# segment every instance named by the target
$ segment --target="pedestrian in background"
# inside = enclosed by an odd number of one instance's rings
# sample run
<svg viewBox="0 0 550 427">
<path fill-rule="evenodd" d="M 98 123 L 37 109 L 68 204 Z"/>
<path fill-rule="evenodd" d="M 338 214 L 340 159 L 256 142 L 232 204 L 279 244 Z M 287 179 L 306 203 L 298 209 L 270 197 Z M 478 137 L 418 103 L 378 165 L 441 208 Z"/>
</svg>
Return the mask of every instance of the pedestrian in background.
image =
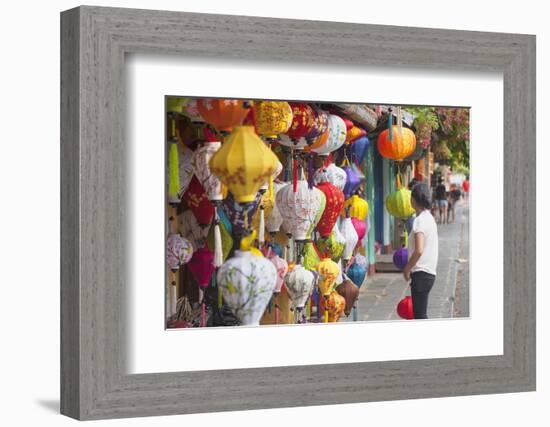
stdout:
<svg viewBox="0 0 550 427">
<path fill-rule="evenodd" d="M 464 198 L 467 199 L 469 194 L 470 185 L 468 176 L 467 175 L 462 184 L 462 185 L 464 193 Z"/>
<path fill-rule="evenodd" d="M 448 204 L 446 188 L 443 182 L 443 178 L 438 178 L 438 184 L 435 190 L 436 200 L 436 204 L 438 212 L 438 222 L 443 224 L 447 222 L 447 212 Z"/>
<path fill-rule="evenodd" d="M 422 182 L 414 186 L 411 192 L 411 203 L 416 213 L 411 232 L 408 251 L 411 255 L 403 271 L 404 279 L 410 282 L 414 316 L 415 319 L 426 319 L 429 293 L 434 285 L 438 260 L 438 236 L 437 225 L 430 211 L 431 201 L 430 188 Z"/>
</svg>

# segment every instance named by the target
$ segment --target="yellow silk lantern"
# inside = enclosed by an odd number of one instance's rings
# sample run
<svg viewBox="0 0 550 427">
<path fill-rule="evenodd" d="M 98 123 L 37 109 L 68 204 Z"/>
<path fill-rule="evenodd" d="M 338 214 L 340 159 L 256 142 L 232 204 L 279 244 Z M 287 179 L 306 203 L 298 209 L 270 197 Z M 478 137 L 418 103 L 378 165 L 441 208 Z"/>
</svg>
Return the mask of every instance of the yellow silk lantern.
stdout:
<svg viewBox="0 0 550 427">
<path fill-rule="evenodd" d="M 257 133 L 267 138 L 276 138 L 279 134 L 287 132 L 292 123 L 293 117 L 292 109 L 288 102 L 274 101 L 260 101 L 255 103 L 253 109 L 256 128 Z"/>
<path fill-rule="evenodd" d="M 346 303 L 345 298 L 335 291 L 331 293 L 326 302 L 326 310 L 328 313 L 328 322 L 337 322 L 343 314 L 345 310 Z"/>
<path fill-rule="evenodd" d="M 328 297 L 334 289 L 335 282 L 340 272 L 340 268 L 338 264 L 333 261 L 329 258 L 323 258 L 319 263 L 317 269 L 319 276 L 319 280 L 318 284 L 320 292 L 323 296 Z"/>
<path fill-rule="evenodd" d="M 254 201 L 258 190 L 270 177 L 274 172 L 278 163 L 277 157 L 256 134 L 253 126 L 236 126 L 227 138 L 222 146 L 212 157 L 209 164 L 211 170 L 229 189 L 238 203 L 249 203 Z"/>
<path fill-rule="evenodd" d="M 356 218 L 363 221 L 367 218 L 369 206 L 367 201 L 357 195 L 353 195 L 353 196 L 345 201 L 343 212 L 349 207 L 349 217 Z"/>
</svg>

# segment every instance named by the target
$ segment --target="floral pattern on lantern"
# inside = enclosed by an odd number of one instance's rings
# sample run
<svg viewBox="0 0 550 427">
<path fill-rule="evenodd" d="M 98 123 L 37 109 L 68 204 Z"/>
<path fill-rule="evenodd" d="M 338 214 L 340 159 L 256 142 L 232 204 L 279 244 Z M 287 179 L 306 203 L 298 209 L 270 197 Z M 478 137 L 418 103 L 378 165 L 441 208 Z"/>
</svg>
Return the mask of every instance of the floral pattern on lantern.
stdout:
<svg viewBox="0 0 550 427">
<path fill-rule="evenodd" d="M 345 171 L 341 168 L 332 163 L 326 167 L 323 167 L 317 170 L 314 174 L 313 180 L 316 185 L 323 182 L 329 182 L 335 186 L 339 189 L 343 191 L 346 183 L 347 176 Z"/>
<path fill-rule="evenodd" d="M 390 138 L 390 134 L 389 129 L 384 130 L 378 137 L 378 150 L 381 156 L 390 159 L 397 161 L 400 161 L 414 153 L 416 146 L 416 138 L 414 132 L 406 127 L 402 127 L 400 133 L 398 125 L 392 126 L 391 141 Z"/>
<path fill-rule="evenodd" d="M 322 237 L 317 240 L 317 245 L 320 254 L 330 257 L 333 261 L 338 262 L 342 256 L 345 246 L 345 239 L 339 230 L 339 229 L 336 223 L 331 233 L 328 237 Z"/>
<path fill-rule="evenodd" d="M 338 116 L 330 114 L 328 121 L 328 127 L 330 132 L 328 137 L 326 143 L 318 148 L 312 150 L 319 155 L 327 155 L 341 147 L 345 143 L 346 135 L 346 127 L 344 121 Z"/>
<path fill-rule="evenodd" d="M 253 111 L 255 124 L 257 133 L 262 136 L 269 139 L 275 138 L 280 134 L 287 132 L 291 125 L 293 120 L 293 116 L 292 109 L 288 102 L 278 101 L 259 101 L 254 104 Z"/>
<path fill-rule="evenodd" d="M 288 272 L 284 278 L 284 282 L 290 298 L 292 301 L 292 306 L 296 309 L 304 307 L 313 289 L 315 278 L 314 274 L 310 271 L 304 268 L 305 267 L 297 263 L 290 272 Z"/>
<path fill-rule="evenodd" d="M 277 279 L 277 272 L 275 266 L 269 261 L 262 257 L 256 257 L 247 251 L 236 251 L 235 256 L 224 263 L 217 272 L 217 283 L 222 292 L 224 302 L 243 325 L 257 326 L 274 291 Z"/>
<path fill-rule="evenodd" d="M 189 186 L 194 174 L 194 170 L 192 160 L 193 156 L 193 152 L 186 146 L 180 143 L 177 144 L 178 154 L 178 165 L 179 175 L 180 189 L 178 193 L 178 198 L 180 201 Z"/>
<path fill-rule="evenodd" d="M 186 210 L 178 215 L 178 227 L 183 237 L 190 241 L 193 247 L 194 248 L 198 248 L 204 245 L 208 235 L 209 227 L 201 226 L 198 222 L 196 218 L 191 210 Z"/>
<path fill-rule="evenodd" d="M 233 127 L 240 126 L 249 110 L 245 105 L 245 100 L 228 99 L 202 98 L 197 100 L 197 108 L 202 118 L 208 123 L 216 128 L 219 132 L 231 132 Z"/>
<path fill-rule="evenodd" d="M 324 182 L 317 185 L 317 188 L 324 193 L 326 199 L 326 203 L 324 211 L 317 225 L 317 230 L 322 237 L 326 237 L 330 235 L 339 216 L 345 201 L 344 195 L 342 191 L 332 184 L 328 182 Z"/>
<path fill-rule="evenodd" d="M 171 270 L 178 270 L 180 266 L 186 264 L 191 258 L 193 254 L 193 247 L 190 241 L 181 236 L 179 233 L 170 233 L 167 238 L 166 243 L 166 259 L 168 266 Z"/>
<path fill-rule="evenodd" d="M 196 123 L 200 123 L 204 122 L 204 120 L 199 112 L 197 100 L 196 98 L 192 98 L 187 100 L 187 101 L 183 107 L 183 111 L 186 116 L 193 122 Z"/>
<path fill-rule="evenodd" d="M 256 193 L 254 201 L 250 204 L 244 205 L 237 203 L 232 193 L 228 193 L 228 195 L 224 200 L 222 205 L 223 209 L 233 228 L 233 235 L 238 236 L 243 236 L 246 230 L 250 229 L 252 226 L 252 218 L 257 210 L 262 196 L 260 193 Z"/>
<path fill-rule="evenodd" d="M 293 117 L 291 125 L 285 134 L 293 141 L 297 141 L 303 138 L 306 146 L 305 138 L 311 131 L 315 123 L 315 115 L 312 107 L 305 103 L 291 102 L 288 104 L 291 106 Z"/>
<path fill-rule="evenodd" d="M 278 163 L 278 159 L 275 155 L 256 134 L 252 126 L 237 126 L 226 139 L 223 145 L 210 160 L 210 169 L 233 194 L 237 203 L 250 203 L 254 200 L 259 189 L 275 173 Z"/>
<path fill-rule="evenodd" d="M 207 142 L 198 147 L 193 154 L 192 162 L 195 175 L 198 179 L 205 190 L 209 200 L 214 202 L 223 201 L 222 186 L 221 182 L 216 175 L 212 174 L 209 166 L 209 162 L 212 157 L 221 147 L 221 142 Z"/>
<path fill-rule="evenodd" d="M 214 215 L 214 206 L 209 200 L 204 188 L 201 184 L 196 176 L 193 176 L 188 188 L 184 194 L 184 198 L 196 219 L 200 225 L 207 225 L 211 223 Z"/>
<path fill-rule="evenodd" d="M 321 295 L 328 297 L 333 290 L 337 279 L 340 273 L 340 268 L 338 264 L 333 261 L 329 258 L 323 258 L 320 262 L 317 270 L 319 274 L 318 285 Z"/>
<path fill-rule="evenodd" d="M 328 312 L 328 322 L 337 322 L 340 318 L 344 312 L 346 304 L 344 297 L 343 297 L 334 290 L 329 296 L 326 302 L 326 309 Z"/>
<path fill-rule="evenodd" d="M 277 273 L 277 279 L 273 293 L 277 293 L 281 292 L 282 287 L 284 283 L 284 278 L 288 271 L 288 263 L 277 255 L 273 254 L 267 259 L 272 263 L 276 269 Z"/>
<path fill-rule="evenodd" d="M 316 106 L 311 106 L 313 113 L 314 117 L 313 121 L 313 125 L 305 137 L 309 144 L 326 132 L 329 127 L 329 115 Z"/>
</svg>

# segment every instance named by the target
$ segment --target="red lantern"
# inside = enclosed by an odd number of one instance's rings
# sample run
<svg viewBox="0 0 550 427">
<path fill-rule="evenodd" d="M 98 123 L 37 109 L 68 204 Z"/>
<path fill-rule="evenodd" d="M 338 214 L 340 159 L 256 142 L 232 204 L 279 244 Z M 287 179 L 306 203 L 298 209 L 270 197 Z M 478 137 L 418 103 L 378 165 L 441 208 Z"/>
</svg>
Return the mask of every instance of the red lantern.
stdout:
<svg viewBox="0 0 550 427">
<path fill-rule="evenodd" d="M 210 280 L 215 269 L 214 262 L 214 253 L 206 247 L 202 247 L 195 251 L 191 259 L 188 264 L 189 273 L 190 272 L 200 288 L 204 289 L 208 287 Z"/>
<path fill-rule="evenodd" d="M 342 117 L 346 126 L 346 130 L 349 131 L 354 125 L 352 121 L 344 117 Z"/>
<path fill-rule="evenodd" d="M 338 217 L 344 205 L 345 201 L 344 194 L 339 188 L 328 182 L 324 182 L 317 185 L 317 188 L 325 194 L 326 202 L 325 208 L 321 217 L 317 225 L 317 230 L 322 237 L 328 237 L 331 233 Z"/>
<path fill-rule="evenodd" d="M 219 132 L 231 132 L 232 128 L 235 126 L 241 125 L 249 110 L 245 105 L 245 101 L 241 100 L 229 99 L 203 98 L 198 100 L 197 107 L 201 115 L 205 121 L 216 128 Z"/>
<path fill-rule="evenodd" d="M 407 296 L 404 298 L 398 303 L 397 308 L 397 312 L 400 317 L 407 320 L 411 320 L 414 319 L 414 313 L 413 308 L 412 297 L 411 296 Z"/>
<path fill-rule="evenodd" d="M 292 109 L 293 117 L 292 123 L 286 134 L 293 140 L 298 140 L 301 138 L 306 136 L 312 129 L 315 124 L 315 114 L 312 108 L 306 103 L 289 102 Z"/>
<path fill-rule="evenodd" d="M 209 200 L 204 188 L 199 181 L 194 175 L 184 195 L 184 198 L 196 219 L 199 225 L 207 225 L 211 223 L 214 215 L 214 206 Z"/>
</svg>

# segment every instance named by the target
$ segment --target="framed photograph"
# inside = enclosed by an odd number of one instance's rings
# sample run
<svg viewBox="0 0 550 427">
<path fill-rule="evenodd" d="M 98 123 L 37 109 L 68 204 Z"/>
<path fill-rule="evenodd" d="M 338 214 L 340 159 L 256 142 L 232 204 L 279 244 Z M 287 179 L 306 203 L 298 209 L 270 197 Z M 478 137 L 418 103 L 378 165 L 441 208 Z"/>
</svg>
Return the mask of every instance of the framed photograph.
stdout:
<svg viewBox="0 0 550 427">
<path fill-rule="evenodd" d="M 80 420 L 331 404 L 535 390 L 535 270 L 536 248 L 535 201 L 535 36 L 81 6 L 61 13 L 61 413 Z"/>
</svg>

